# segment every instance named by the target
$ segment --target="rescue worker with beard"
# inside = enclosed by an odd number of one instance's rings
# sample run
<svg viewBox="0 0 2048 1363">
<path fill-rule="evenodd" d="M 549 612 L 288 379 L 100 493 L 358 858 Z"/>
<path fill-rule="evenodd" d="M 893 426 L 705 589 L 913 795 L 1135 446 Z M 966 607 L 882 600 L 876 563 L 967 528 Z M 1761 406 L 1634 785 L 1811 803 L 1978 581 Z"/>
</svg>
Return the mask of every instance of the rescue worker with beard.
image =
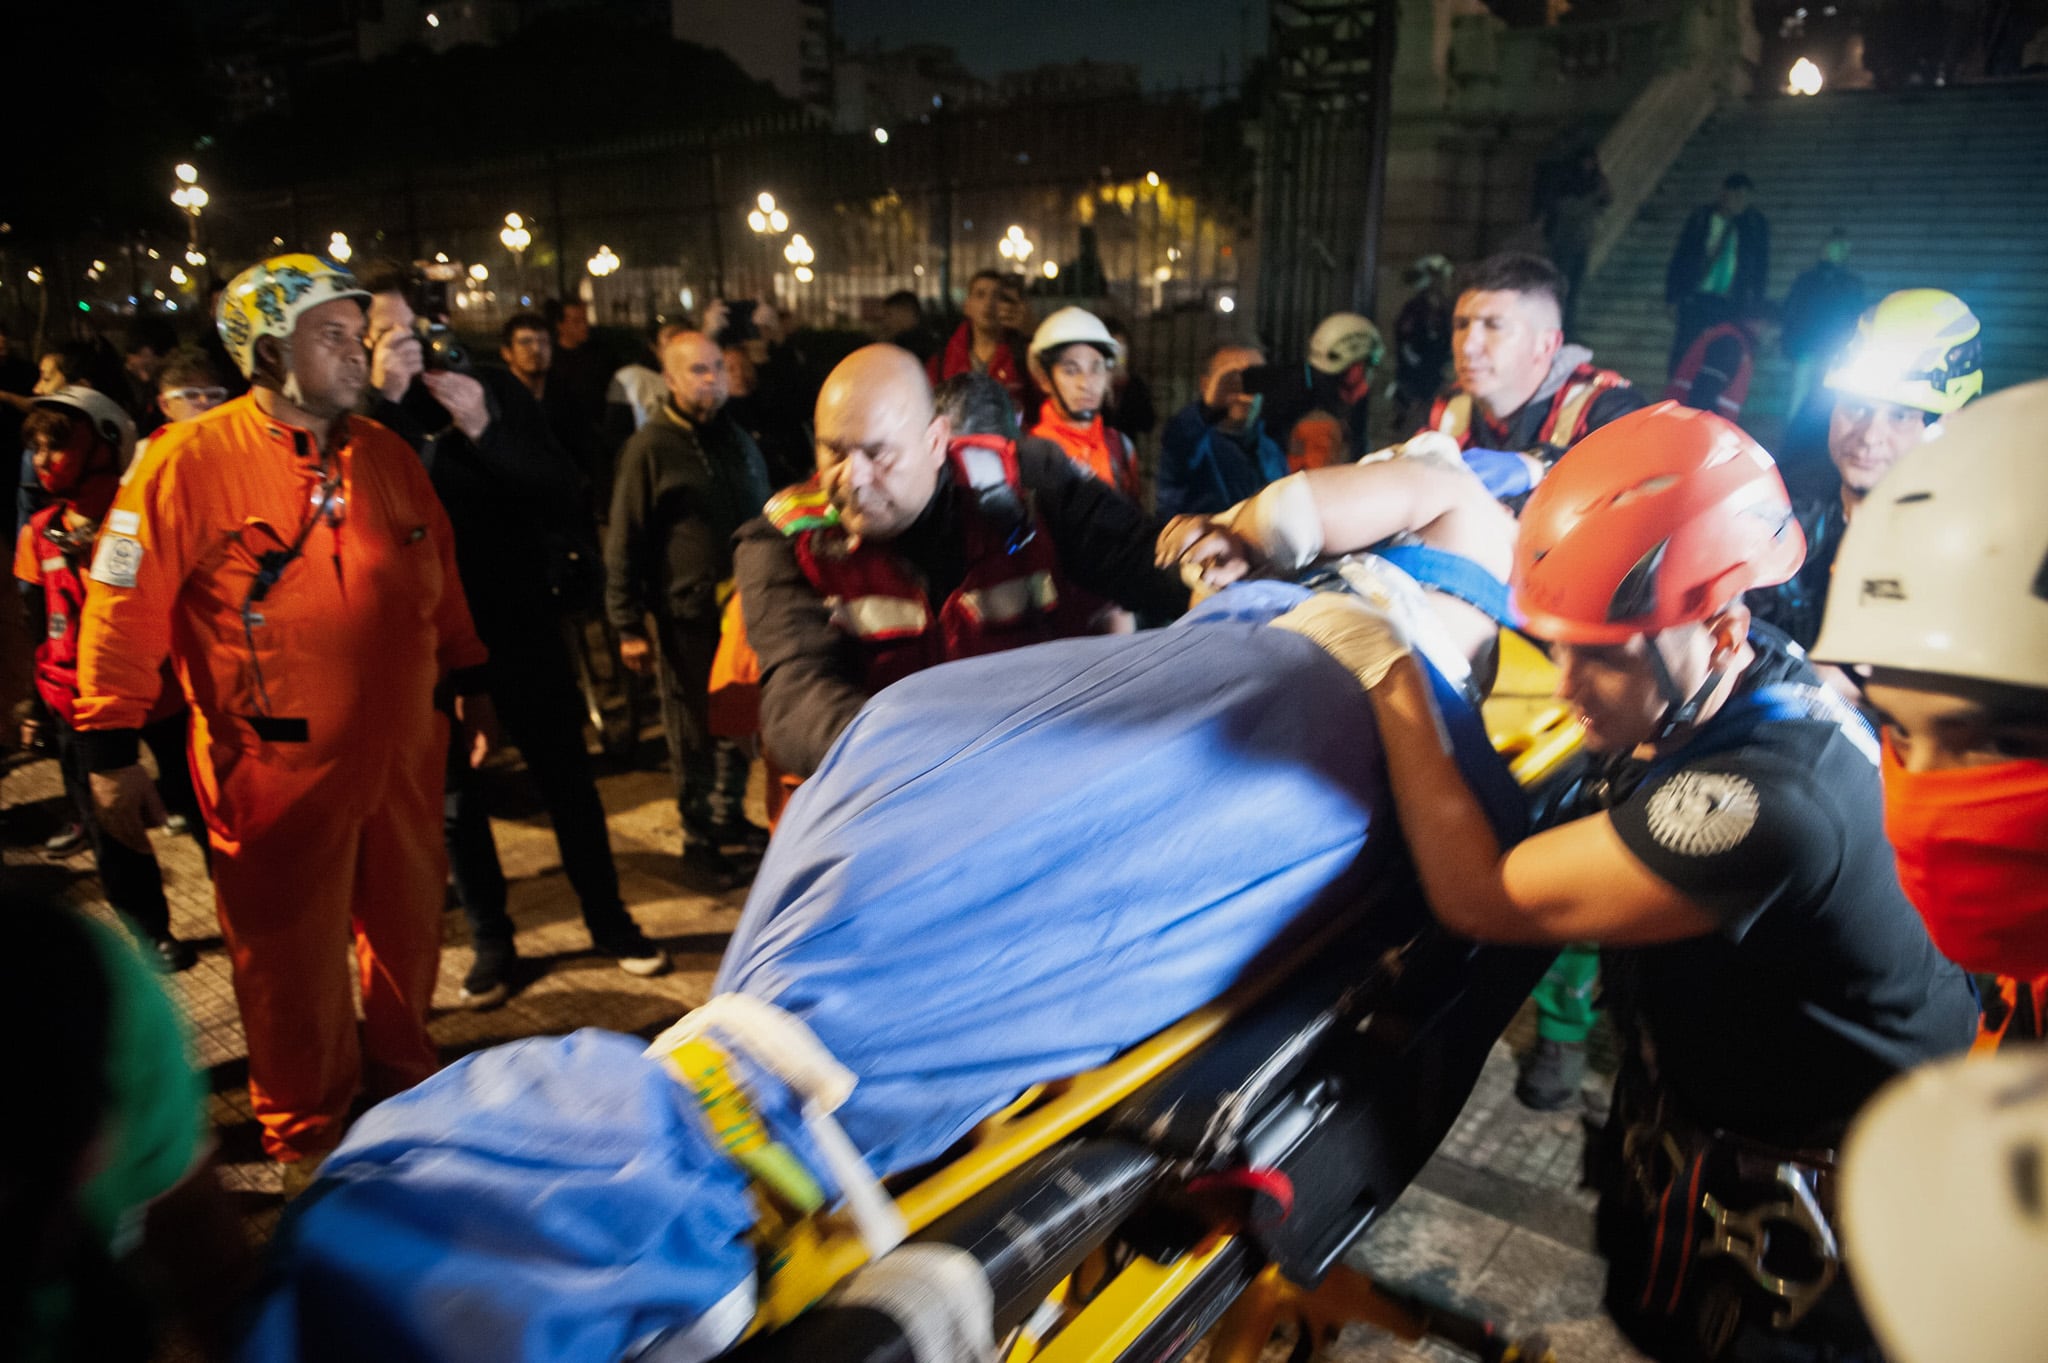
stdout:
<svg viewBox="0 0 2048 1363">
<path fill-rule="evenodd" d="M 159 666 L 169 657 L 192 709 L 192 765 L 211 846 L 217 907 L 248 1043 L 250 1096 L 266 1152 L 285 1165 L 288 1194 L 338 1141 L 360 1085 L 379 1097 L 415 1084 L 439 1064 L 425 1021 L 437 973 L 447 861 L 440 830 L 448 707 L 468 732 L 472 763 L 486 755 L 493 726 L 480 683 L 484 658 L 457 577 L 451 529 L 426 472 L 408 445 L 383 427 L 352 414 L 367 384 L 366 295 L 347 271 L 319 256 L 277 256 L 243 271 L 221 296 L 218 329 L 253 391 L 159 434 L 114 501 L 94 555 L 82 640 L 77 717 L 105 830 L 140 850 L 162 809 L 136 754 L 137 733 L 158 693 Z M 355 944 L 363 1012 L 360 1040 L 351 989 L 334 949 L 346 938 Z"/>
<path fill-rule="evenodd" d="M 1350 613 L 1324 629 L 1349 656 L 1375 709 L 1395 805 L 1429 905 L 1446 928 L 1484 942 L 1600 942 L 1623 1065 L 1594 1165 L 1610 1312 L 1642 1349 L 1661 1360 L 1875 1359 L 1875 1348 L 1843 1274 L 1831 1221 L 1834 1154 L 1850 1117 L 1891 1076 L 1969 1045 L 1977 1010 L 1965 976 L 1936 952 L 1887 855 L 1876 738 L 1776 630 L 1753 624 L 1740 593 L 1790 576 L 1804 546 L 1771 458 L 1731 422 L 1666 403 L 1621 419 L 1561 459 L 1522 513 L 1511 585 L 1530 632 L 1553 643 L 1560 689 L 1605 765 L 1550 826 L 1504 853 L 1442 745 L 1430 689 L 1397 625 L 1351 598 L 1329 597 Z"/>
<path fill-rule="evenodd" d="M 1939 432 L 1939 422 L 1974 399 L 1983 389 L 1981 323 L 1962 300 L 1939 289 L 1895 291 L 1861 316 L 1854 339 L 1825 381 L 1835 395 L 1826 446 L 1838 486 L 1794 504 L 1808 547 L 1807 561 L 1789 582 L 1753 595 L 1749 604 L 1758 617 L 1782 629 L 1803 647 L 1811 648 L 1820 633 L 1837 551 L 1858 509 L 1902 456 Z"/>
<path fill-rule="evenodd" d="M 761 737 L 780 768 L 800 777 L 810 775 L 868 697 L 896 679 L 937 663 L 1088 632 L 1090 612 L 1079 601 L 1082 590 L 1149 613 L 1174 616 L 1187 607 L 1187 587 L 1152 563 L 1152 528 L 1137 507 L 1042 440 L 978 436 L 955 439 L 914 356 L 892 345 L 870 345 L 851 354 L 827 378 L 816 407 L 818 475 L 779 493 L 737 534 L 735 565 L 747 636 L 761 661 Z"/>
<path fill-rule="evenodd" d="M 1133 447 L 1128 437 L 1106 423 L 1101 412 L 1110 392 L 1113 368 L 1122 360 L 1122 348 L 1097 316 L 1077 307 L 1063 307 L 1046 318 L 1033 334 L 1028 357 L 1031 377 L 1048 397 L 1030 434 L 1060 447 L 1076 464 L 1134 502 L 1140 494 Z"/>
</svg>

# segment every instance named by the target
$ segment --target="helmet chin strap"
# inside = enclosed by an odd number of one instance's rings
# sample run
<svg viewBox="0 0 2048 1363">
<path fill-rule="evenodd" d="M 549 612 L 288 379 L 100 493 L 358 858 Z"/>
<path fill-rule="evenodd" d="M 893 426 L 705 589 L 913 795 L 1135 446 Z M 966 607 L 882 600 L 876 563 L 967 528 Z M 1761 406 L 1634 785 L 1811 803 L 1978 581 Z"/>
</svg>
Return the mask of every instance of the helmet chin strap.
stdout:
<svg viewBox="0 0 2048 1363">
<path fill-rule="evenodd" d="M 278 336 L 278 363 L 281 374 L 281 382 L 278 389 L 280 396 L 294 407 L 305 410 L 304 395 L 292 363 L 292 345 L 290 336 Z"/>
<path fill-rule="evenodd" d="M 1099 412 L 1099 408 L 1078 412 L 1068 407 L 1058 390 L 1058 385 L 1056 381 L 1051 384 L 1052 390 L 1051 397 L 1061 414 L 1069 421 L 1076 424 L 1085 424 L 1093 421 Z"/>
<path fill-rule="evenodd" d="M 1726 667 L 1712 665 L 1700 685 L 1688 698 L 1684 695 L 1672 674 L 1659 646 L 1660 632 L 1645 635 L 1646 649 L 1657 685 L 1666 702 L 1666 707 L 1651 736 L 1651 743 L 1662 743 L 1678 731 L 1696 724 L 1704 706 L 1726 677 Z"/>
</svg>

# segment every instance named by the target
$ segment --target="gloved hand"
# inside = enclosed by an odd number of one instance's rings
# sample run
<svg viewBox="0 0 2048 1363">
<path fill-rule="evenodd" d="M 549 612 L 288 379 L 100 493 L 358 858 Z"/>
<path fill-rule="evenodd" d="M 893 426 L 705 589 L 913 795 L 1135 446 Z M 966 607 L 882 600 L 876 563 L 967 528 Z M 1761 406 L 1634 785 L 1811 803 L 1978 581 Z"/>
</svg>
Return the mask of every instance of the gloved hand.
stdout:
<svg viewBox="0 0 2048 1363">
<path fill-rule="evenodd" d="M 1468 448 L 1462 451 L 1463 461 L 1481 480 L 1491 495 L 1502 500 L 1524 495 L 1533 489 L 1540 477 L 1540 465 L 1529 456 L 1520 452 L 1477 448 Z"/>
<path fill-rule="evenodd" d="M 1295 631 L 1318 645 L 1357 677 L 1363 689 L 1370 690 L 1384 680 L 1397 661 L 1412 654 L 1412 642 L 1404 626 L 1392 616 L 1350 593 L 1322 592 L 1271 622 L 1273 627 Z"/>
<path fill-rule="evenodd" d="M 1297 473 L 1272 482 L 1258 493 L 1213 518 L 1214 525 L 1226 529 L 1258 551 L 1268 563 L 1288 573 L 1304 568 L 1323 552 L 1322 518 L 1306 475 Z"/>
</svg>

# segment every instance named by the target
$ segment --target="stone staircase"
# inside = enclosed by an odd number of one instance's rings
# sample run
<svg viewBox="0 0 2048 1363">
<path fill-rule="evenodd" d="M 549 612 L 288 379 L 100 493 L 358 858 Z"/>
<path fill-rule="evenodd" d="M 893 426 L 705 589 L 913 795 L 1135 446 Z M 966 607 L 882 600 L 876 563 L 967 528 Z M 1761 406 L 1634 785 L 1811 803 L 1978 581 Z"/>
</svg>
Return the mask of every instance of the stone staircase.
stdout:
<svg viewBox="0 0 2048 1363">
<path fill-rule="evenodd" d="M 1688 212 L 1713 197 L 1726 173 L 1744 170 L 1758 183 L 1753 200 L 1772 221 L 1770 297 L 1781 301 L 1796 275 L 1813 264 L 1830 229 L 1839 225 L 1852 234 L 1852 266 L 1874 298 L 1903 287 L 1930 286 L 1952 290 L 1970 304 L 1984 322 L 1987 389 L 2048 376 L 2048 173 L 2048 81 L 2026 80 L 1900 94 L 1855 91 L 1731 101 L 1701 126 L 1588 281 L 1582 311 L 1585 338 L 1601 361 L 1655 392 L 1662 389 L 1672 328 L 1663 306 L 1664 267 Z M 1760 359 L 1743 422 L 1769 444 L 1782 426 L 1792 367 L 1773 346 Z"/>
</svg>

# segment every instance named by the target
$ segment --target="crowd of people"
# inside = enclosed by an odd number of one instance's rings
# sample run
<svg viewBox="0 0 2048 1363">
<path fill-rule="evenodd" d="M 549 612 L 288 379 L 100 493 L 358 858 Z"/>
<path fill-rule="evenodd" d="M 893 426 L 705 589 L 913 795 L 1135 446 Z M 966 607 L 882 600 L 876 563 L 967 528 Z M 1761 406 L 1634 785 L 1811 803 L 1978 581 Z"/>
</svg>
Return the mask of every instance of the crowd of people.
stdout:
<svg viewBox="0 0 2048 1363">
<path fill-rule="evenodd" d="M 440 1064 L 426 1026 L 450 881 L 470 927 L 464 1006 L 498 1006 L 523 980 L 479 765 L 508 741 L 540 793 L 595 949 L 635 976 L 670 968 L 623 903 L 571 657 L 598 634 L 658 690 L 682 833 L 679 875 L 707 892 L 744 884 L 771 837 L 743 812 L 751 764 L 767 766 L 771 820 L 875 693 L 917 671 L 1049 640 L 1163 624 L 1244 577 L 1325 573 L 1331 586 L 1284 620 L 1351 668 L 1377 716 L 1392 797 L 1429 907 L 1457 935 L 1559 947 L 1518 1091 L 1535 1108 L 1576 1099 L 1597 999 L 1621 1038 L 1622 1065 L 1597 1176 L 1614 1314 L 1657 1358 L 1878 1358 L 1834 1232 L 1836 1159 L 1851 1119 L 1891 1077 L 1978 1046 L 2041 1036 L 2048 992 L 2040 502 L 2041 384 L 1965 409 L 1983 390 L 1980 327 L 1963 299 L 1921 288 L 1865 304 L 1838 237 L 1784 310 L 1833 478 L 1794 489 L 1738 424 L 1767 268 L 1768 226 L 1738 174 L 1685 224 L 1671 263 L 1673 401 L 1657 402 L 1567 338 L 1578 256 L 1416 261 L 1394 341 L 1395 446 L 1369 454 L 1365 410 L 1385 349 L 1369 319 L 1339 312 L 1281 350 L 1234 337 L 1204 357 L 1194 400 L 1161 425 L 1120 324 L 1076 305 L 1030 320 L 1016 275 L 975 274 L 949 336 L 932 331 L 914 295 L 885 300 L 880 340 L 815 373 L 772 305 L 739 299 L 661 326 L 632 364 L 605 362 L 582 303 L 508 318 L 495 367 L 467 356 L 410 266 L 288 253 L 250 266 L 222 291 L 216 327 L 182 347 L 159 321 L 139 323 L 123 356 L 80 342 L 0 361 L 4 431 L 24 451 L 15 558 L 37 693 L 19 724 L 59 758 L 77 832 L 91 847 L 110 904 L 166 970 L 194 961 L 171 930 L 148 830 L 176 816 L 204 846 L 248 1045 L 250 1103 L 288 1195 L 313 1181 L 358 1103 L 407 1090 Z M 140 1242 L 133 1213 L 209 1174 L 196 1148 L 136 1118 L 159 1146 L 100 1163 L 15 1151 L 8 1210 L 44 1218 L 0 1324 L 55 1357 L 111 1356 L 90 1303 Z M 1547 645 L 1589 756 L 1524 841 L 1504 847 L 1445 750 L 1427 667 L 1475 705 L 1491 688 L 1503 620 Z M 154 990 L 110 936 L 49 921 L 40 973 L 70 961 L 108 1029 Z M 1727 1209 L 1789 1199 L 1810 1210 L 1793 1268 L 1716 1250 Z M 190 1086 L 135 1079 L 135 1064 L 71 1097 L 81 1150 L 125 1102 L 190 1115 Z M 1559 193 L 1556 232 L 1575 243 L 1606 192 L 1595 161 Z M 144 1043 L 104 1036 L 109 1072 Z M 1150 487 L 1136 453 L 1159 430 Z M 353 985 L 333 947 L 354 944 Z"/>
</svg>

